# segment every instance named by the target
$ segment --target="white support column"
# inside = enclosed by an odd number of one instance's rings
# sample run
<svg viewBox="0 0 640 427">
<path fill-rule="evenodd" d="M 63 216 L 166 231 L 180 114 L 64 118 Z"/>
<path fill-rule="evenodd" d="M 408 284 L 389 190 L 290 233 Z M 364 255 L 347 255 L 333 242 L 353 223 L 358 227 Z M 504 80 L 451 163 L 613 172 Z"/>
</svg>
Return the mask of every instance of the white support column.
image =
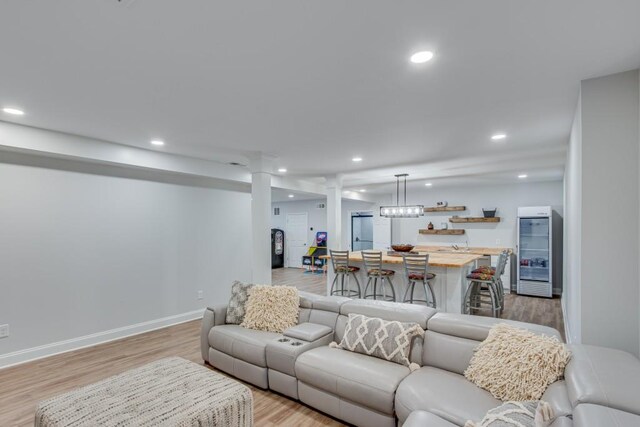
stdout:
<svg viewBox="0 0 640 427">
<path fill-rule="evenodd" d="M 326 178 L 327 204 L 327 227 L 328 239 L 327 246 L 329 249 L 340 250 L 342 247 L 342 195 L 342 174 L 337 174 L 337 175 Z"/>
<path fill-rule="evenodd" d="M 256 155 L 251 158 L 250 164 L 252 184 L 251 183 L 252 195 L 251 207 L 252 221 L 252 240 L 251 244 L 252 258 L 252 281 L 256 284 L 272 284 L 271 267 L 271 183 L 273 159 L 263 155 Z"/>
</svg>

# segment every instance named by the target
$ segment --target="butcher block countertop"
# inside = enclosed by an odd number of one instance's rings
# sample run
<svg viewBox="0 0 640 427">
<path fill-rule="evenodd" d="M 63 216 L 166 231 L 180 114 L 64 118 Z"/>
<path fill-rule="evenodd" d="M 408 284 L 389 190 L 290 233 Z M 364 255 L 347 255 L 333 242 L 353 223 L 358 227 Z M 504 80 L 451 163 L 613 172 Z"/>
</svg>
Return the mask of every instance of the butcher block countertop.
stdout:
<svg viewBox="0 0 640 427">
<path fill-rule="evenodd" d="M 483 257 L 482 255 L 467 253 L 460 253 L 434 252 L 429 252 L 429 266 L 439 267 L 460 268 Z M 382 259 L 384 264 L 402 264 L 404 259 L 400 256 L 392 256 L 386 255 L 383 251 L 383 255 Z M 361 252 L 357 251 L 358 252 L 351 252 L 349 258 L 349 262 L 363 262 Z M 327 259 L 331 257 L 328 255 L 318 257 Z"/>
<path fill-rule="evenodd" d="M 441 246 L 419 245 L 415 245 L 414 251 L 431 253 L 438 252 L 456 253 L 467 254 L 471 254 L 489 256 L 498 256 L 501 252 L 505 250 L 512 254 L 512 249 L 504 247 L 461 247 L 457 250 L 450 246 Z"/>
</svg>

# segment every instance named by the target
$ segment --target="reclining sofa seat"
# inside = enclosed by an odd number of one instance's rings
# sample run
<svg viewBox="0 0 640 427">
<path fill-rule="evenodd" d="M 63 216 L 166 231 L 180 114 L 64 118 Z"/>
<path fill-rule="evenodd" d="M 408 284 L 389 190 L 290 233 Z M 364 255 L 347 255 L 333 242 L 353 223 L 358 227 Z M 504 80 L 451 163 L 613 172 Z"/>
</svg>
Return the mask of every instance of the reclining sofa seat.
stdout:
<svg viewBox="0 0 640 427">
<path fill-rule="evenodd" d="M 225 324 L 226 305 L 206 309 L 202 322 L 201 345 L 203 359 L 215 367 L 259 387 L 275 390 L 352 424 L 363 426 L 394 426 L 397 418 L 402 427 L 430 426 L 443 427 L 463 426 L 467 419 L 480 420 L 488 410 L 501 404 L 487 392 L 466 381 L 463 374 L 471 359 L 475 347 L 486 338 L 492 325 L 503 322 L 553 337 L 560 335 L 554 329 L 532 324 L 475 316 L 441 313 L 423 306 L 322 296 L 301 292 L 299 325 L 281 334 L 249 330 L 238 326 Z M 551 427 L 565 427 L 640 426 L 640 400 L 636 391 L 640 380 L 640 360 L 624 351 L 586 345 L 570 345 L 572 357 L 565 371 L 565 379 L 550 385 L 542 398 L 552 405 L 557 417 Z M 416 322 L 425 329 L 425 338 L 413 341 L 411 360 L 422 367 L 413 372 L 401 365 L 361 354 L 329 347 L 331 341 L 340 341 L 344 334 L 349 312 L 391 320 Z M 283 337 L 301 343 L 292 347 L 290 342 L 279 343 Z"/>
<path fill-rule="evenodd" d="M 445 420 L 451 425 L 463 426 L 467 420 L 481 420 L 487 411 L 498 406 L 502 403 L 488 392 L 476 386 L 464 377 L 464 373 L 470 362 L 475 348 L 486 338 L 492 326 L 498 323 L 508 323 L 544 335 L 560 337 L 556 330 L 545 326 L 485 317 L 446 313 L 438 313 L 429 319 L 423 348 L 421 368 L 413 373 L 399 385 L 396 395 L 395 408 L 400 424 L 404 423 L 413 411 L 426 411 Z M 557 416 L 564 417 L 570 415 L 572 411 L 567 392 L 565 381 L 557 381 L 548 388 L 542 399 L 550 402 Z"/>
<path fill-rule="evenodd" d="M 298 325 L 304 329 L 306 327 L 317 328 L 321 326 L 325 327 L 326 333 L 312 343 L 306 342 L 302 339 L 288 338 L 287 343 L 278 343 L 279 339 L 285 338 L 283 334 L 249 329 L 236 325 L 225 324 L 227 304 L 207 308 L 204 314 L 201 330 L 201 351 L 203 359 L 211 365 L 242 380 L 264 389 L 270 388 L 267 346 L 273 346 L 273 358 L 275 363 L 283 364 L 282 358 L 277 358 L 278 344 L 290 346 L 291 342 L 297 341 L 303 343 L 292 351 L 291 356 L 295 358 L 300 353 L 314 346 L 327 345 L 333 340 L 333 334 L 341 305 L 350 299 L 339 297 L 325 297 L 300 291 L 300 309 Z M 278 375 L 279 371 L 275 371 L 271 376 L 284 390 L 278 389 L 278 385 L 274 389 L 297 399 L 297 391 L 291 388 L 292 380 Z M 293 375 L 293 360 L 289 374 Z M 295 376 L 292 383 L 297 387 Z"/>
<path fill-rule="evenodd" d="M 394 403 L 395 393 L 398 386 L 410 373 L 409 368 L 399 364 L 370 356 L 327 346 L 322 346 L 305 352 L 298 357 L 295 364 L 295 372 L 298 379 L 299 400 L 335 417 L 353 424 L 363 426 L 395 426 L 396 422 Z M 436 310 L 425 306 L 393 303 L 378 301 L 352 300 L 341 305 L 335 333 L 335 341 L 340 342 L 344 334 L 349 313 L 360 314 L 370 317 L 378 317 L 386 320 L 418 323 L 425 330 L 429 319 L 436 314 Z M 411 354 L 411 361 L 420 364 L 422 351 L 422 338 L 413 340 Z"/>
<path fill-rule="evenodd" d="M 568 345 L 573 355 L 565 370 L 565 380 L 552 384 L 542 398 L 553 405 L 557 417 L 550 427 L 631 427 L 640 426 L 640 398 L 637 393 L 637 388 L 640 383 L 640 360 L 628 353 L 613 349 L 587 345 Z M 458 403 L 444 410 L 444 403 L 436 401 L 430 393 L 425 397 L 430 400 L 417 405 L 422 409 L 413 410 L 404 422 L 403 427 L 417 427 L 426 425 L 436 427 L 451 427 L 463 425 L 462 418 L 480 420 L 481 409 L 477 408 L 478 414 L 472 416 L 466 409 L 474 400 L 464 399 L 462 393 Z M 407 396 L 406 388 L 415 385 L 405 381 L 398 389 L 397 400 L 402 400 L 404 404 L 416 406 L 416 400 L 408 401 L 407 398 L 416 399 L 415 395 Z M 431 327 L 438 329 L 439 318 L 444 315 L 433 316 Z M 398 413 L 404 416 L 410 409 L 405 407 Z M 412 375 L 409 380 L 418 379 Z M 403 404 L 397 404 L 397 410 Z M 437 387 L 442 384 L 432 384 Z M 465 414 L 456 417 L 455 414 Z"/>
</svg>

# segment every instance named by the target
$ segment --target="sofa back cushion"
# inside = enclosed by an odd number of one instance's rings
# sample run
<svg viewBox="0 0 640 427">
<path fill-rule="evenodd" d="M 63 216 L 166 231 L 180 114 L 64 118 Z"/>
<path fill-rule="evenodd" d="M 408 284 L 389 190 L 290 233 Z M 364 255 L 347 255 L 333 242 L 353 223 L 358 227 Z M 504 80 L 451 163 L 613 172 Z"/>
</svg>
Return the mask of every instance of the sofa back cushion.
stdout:
<svg viewBox="0 0 640 427">
<path fill-rule="evenodd" d="M 349 314 L 345 331 L 339 345 L 343 349 L 379 358 L 407 366 L 412 368 L 412 364 L 409 358 L 414 338 L 424 336 L 424 331 L 417 323 L 409 322 L 389 321 L 382 319 L 369 317 L 359 314 Z"/>
<path fill-rule="evenodd" d="M 435 309 L 421 305 L 381 301 L 364 300 L 361 299 L 357 300 L 351 300 L 341 305 L 340 310 L 340 314 L 347 316 L 350 314 L 360 314 L 365 316 L 378 318 L 389 321 L 409 322 L 418 324 L 423 329 L 427 329 L 427 322 L 433 315 L 437 313 Z"/>
<path fill-rule="evenodd" d="M 434 367 L 463 375 L 469 364 L 473 355 L 475 349 L 480 343 L 479 341 L 431 331 L 427 329 L 424 339 L 424 344 L 422 350 L 422 365 Z"/>
<path fill-rule="evenodd" d="M 463 374 L 470 362 L 476 347 L 486 339 L 492 327 L 499 323 L 506 323 L 527 329 L 542 335 L 560 337 L 559 333 L 554 329 L 543 326 L 486 317 L 447 313 L 437 313 L 428 320 L 427 329 L 422 354 L 422 365 L 435 367 L 457 373 Z"/>
</svg>

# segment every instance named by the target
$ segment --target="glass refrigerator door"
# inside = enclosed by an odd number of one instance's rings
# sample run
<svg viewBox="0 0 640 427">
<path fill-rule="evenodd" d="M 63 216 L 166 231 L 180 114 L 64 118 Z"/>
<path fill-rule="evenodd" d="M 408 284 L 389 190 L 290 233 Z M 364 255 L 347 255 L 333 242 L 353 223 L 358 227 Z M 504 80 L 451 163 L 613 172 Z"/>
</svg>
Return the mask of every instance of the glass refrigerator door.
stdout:
<svg viewBox="0 0 640 427">
<path fill-rule="evenodd" d="M 549 245 L 550 241 L 549 230 L 549 218 L 520 218 L 519 254 L 520 272 L 520 280 L 550 282 L 550 270 L 549 266 L 550 256 Z"/>
</svg>

